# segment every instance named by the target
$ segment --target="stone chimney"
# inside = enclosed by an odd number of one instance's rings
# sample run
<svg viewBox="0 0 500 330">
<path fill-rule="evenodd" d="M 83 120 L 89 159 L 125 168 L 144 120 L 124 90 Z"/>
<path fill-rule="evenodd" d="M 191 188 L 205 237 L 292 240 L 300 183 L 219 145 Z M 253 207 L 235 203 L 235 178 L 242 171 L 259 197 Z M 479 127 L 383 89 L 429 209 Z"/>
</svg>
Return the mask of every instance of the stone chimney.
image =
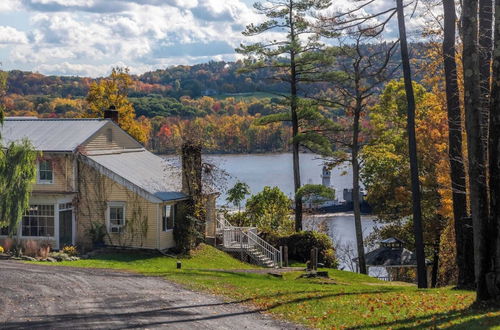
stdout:
<svg viewBox="0 0 500 330">
<path fill-rule="evenodd" d="M 107 119 L 111 119 L 113 122 L 118 123 L 118 111 L 117 111 L 115 106 L 113 105 L 108 109 L 104 111 L 104 118 Z"/>
<path fill-rule="evenodd" d="M 202 193 L 202 171 L 201 146 L 195 145 L 188 143 L 183 143 L 181 150 L 182 172 L 182 192 L 196 199 L 200 198 Z"/>
</svg>

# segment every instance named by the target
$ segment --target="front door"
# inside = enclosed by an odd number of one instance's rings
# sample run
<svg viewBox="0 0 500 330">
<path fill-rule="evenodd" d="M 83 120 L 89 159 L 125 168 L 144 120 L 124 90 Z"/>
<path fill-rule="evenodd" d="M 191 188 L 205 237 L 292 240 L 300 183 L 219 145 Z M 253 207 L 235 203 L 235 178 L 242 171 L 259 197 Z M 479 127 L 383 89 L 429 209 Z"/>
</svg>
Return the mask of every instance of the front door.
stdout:
<svg viewBox="0 0 500 330">
<path fill-rule="evenodd" d="M 59 246 L 61 250 L 63 247 L 68 245 L 72 245 L 72 210 L 65 210 L 59 212 Z"/>
</svg>

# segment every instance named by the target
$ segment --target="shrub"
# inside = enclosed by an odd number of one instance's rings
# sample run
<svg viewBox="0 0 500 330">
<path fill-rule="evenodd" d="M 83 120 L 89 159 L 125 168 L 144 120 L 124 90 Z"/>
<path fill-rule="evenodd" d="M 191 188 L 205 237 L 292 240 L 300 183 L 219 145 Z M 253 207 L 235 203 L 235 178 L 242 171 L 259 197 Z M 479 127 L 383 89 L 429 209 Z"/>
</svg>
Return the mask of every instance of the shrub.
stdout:
<svg viewBox="0 0 500 330">
<path fill-rule="evenodd" d="M 1 245 L 0 248 L 0 253 L 4 253 L 4 249 Z"/>
<path fill-rule="evenodd" d="M 76 256 L 78 253 L 77 248 L 74 246 L 70 245 L 68 246 L 64 246 L 64 248 L 62 250 L 63 253 L 65 253 L 70 256 Z"/>
<path fill-rule="evenodd" d="M 5 253 L 11 252 L 12 248 L 14 245 L 14 240 L 12 238 L 6 237 L 8 238 L 3 239 L 2 245 Z"/>
<path fill-rule="evenodd" d="M 28 240 L 23 242 L 25 243 L 23 244 L 24 248 L 24 255 L 32 257 L 36 257 L 38 254 L 40 247 L 38 242 L 34 240 Z"/>
<path fill-rule="evenodd" d="M 318 248 L 318 262 L 323 264 L 329 268 L 337 268 L 338 263 L 332 241 L 326 234 L 314 231 L 300 231 L 287 236 L 275 237 L 277 236 L 268 235 L 264 238 L 276 246 L 288 246 L 288 255 L 289 259 L 301 262 L 307 262 L 310 258 L 312 248 Z"/>
<path fill-rule="evenodd" d="M 107 231 L 106 232 L 106 227 L 103 223 L 97 222 L 92 222 L 90 227 L 87 231 L 94 245 L 98 244 L 102 244 L 104 243 L 104 239 L 106 235 Z"/>
</svg>

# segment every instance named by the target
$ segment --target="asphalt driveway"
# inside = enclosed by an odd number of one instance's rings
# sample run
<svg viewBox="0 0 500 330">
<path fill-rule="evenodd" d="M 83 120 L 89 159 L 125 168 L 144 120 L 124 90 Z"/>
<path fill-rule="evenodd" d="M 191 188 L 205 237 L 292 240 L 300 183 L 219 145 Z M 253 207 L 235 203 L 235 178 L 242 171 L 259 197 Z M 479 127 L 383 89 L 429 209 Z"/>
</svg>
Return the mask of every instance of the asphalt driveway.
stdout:
<svg viewBox="0 0 500 330">
<path fill-rule="evenodd" d="M 146 328 L 199 329 L 296 329 L 296 326 L 275 320 L 270 317 L 237 303 L 228 303 L 215 296 L 190 291 L 160 278 L 150 277 L 118 271 L 45 266 L 0 260 L 0 329 L 46 328 L 83 329 L 93 328 L 106 329 Z"/>
</svg>

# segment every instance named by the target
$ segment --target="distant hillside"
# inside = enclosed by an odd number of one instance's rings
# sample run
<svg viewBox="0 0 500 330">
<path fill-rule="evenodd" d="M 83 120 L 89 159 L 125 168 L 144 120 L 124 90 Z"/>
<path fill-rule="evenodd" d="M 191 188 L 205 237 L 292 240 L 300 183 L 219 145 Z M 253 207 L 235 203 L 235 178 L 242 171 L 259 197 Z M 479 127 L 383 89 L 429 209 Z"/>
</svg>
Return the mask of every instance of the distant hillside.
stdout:
<svg viewBox="0 0 500 330">
<path fill-rule="evenodd" d="M 187 96 L 194 98 L 202 96 L 209 96 L 220 98 L 227 96 L 236 97 L 256 93 L 257 97 L 263 93 L 276 92 L 285 93 L 289 90 L 285 83 L 277 83 L 268 79 L 270 72 L 265 70 L 249 73 L 238 73 L 244 64 L 240 61 L 236 62 L 212 61 L 207 63 L 192 65 L 181 65 L 144 73 L 133 77 L 135 81 L 135 86 L 130 92 L 130 97 L 159 96 L 164 96 L 176 98 Z M 48 97 L 76 98 L 83 97 L 87 94 L 89 86 L 94 79 L 86 77 L 48 76 L 37 73 L 14 70 L 9 72 L 8 87 L 8 94 L 49 96 Z M 414 54 L 413 59 L 419 61 L 426 61 L 419 55 L 426 45 L 421 43 L 412 45 Z M 399 54 L 395 55 L 394 62 L 398 62 Z M 419 80 L 418 74 L 414 79 Z"/>
</svg>

